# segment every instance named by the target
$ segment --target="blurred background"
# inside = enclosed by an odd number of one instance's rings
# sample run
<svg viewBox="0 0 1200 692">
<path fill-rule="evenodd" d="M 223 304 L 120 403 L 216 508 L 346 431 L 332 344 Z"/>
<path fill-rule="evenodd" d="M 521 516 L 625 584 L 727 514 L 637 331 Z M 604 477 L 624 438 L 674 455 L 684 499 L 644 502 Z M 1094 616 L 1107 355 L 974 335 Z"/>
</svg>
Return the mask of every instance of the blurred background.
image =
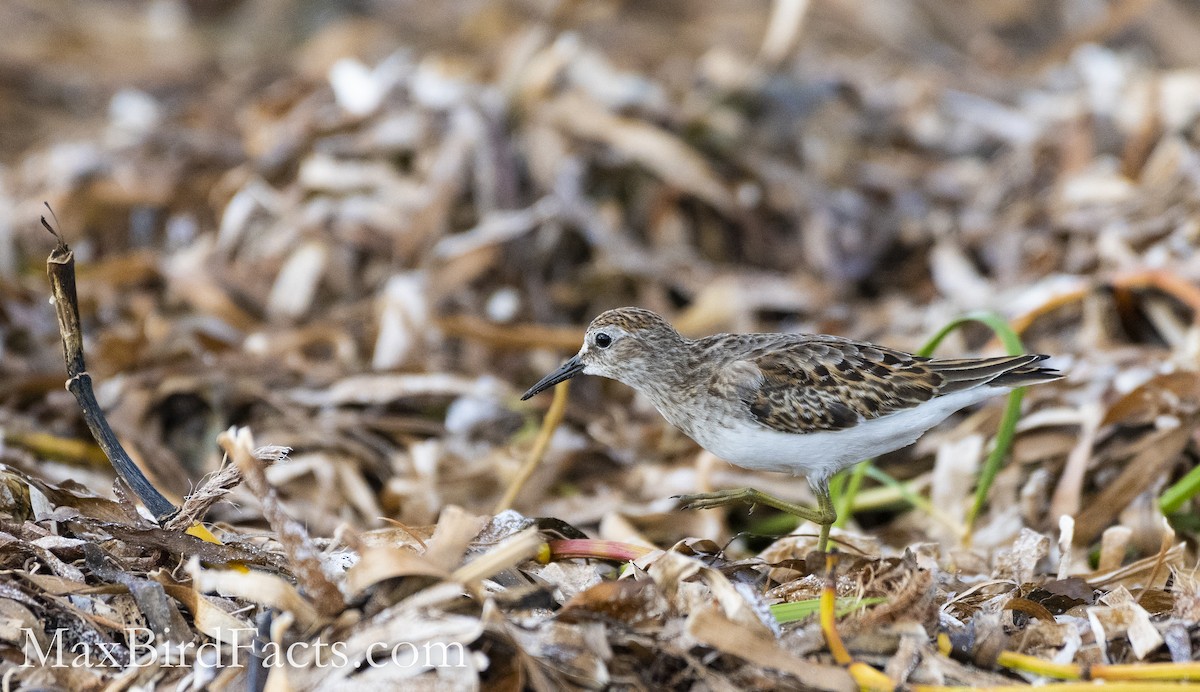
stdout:
<svg viewBox="0 0 1200 692">
<path fill-rule="evenodd" d="M 1068 381 L 1031 392 L 1013 460 L 1001 476 L 983 545 L 1009 541 L 1022 526 L 1052 527 L 1064 511 L 1087 519 L 1087 543 L 1115 521 L 1129 522 L 1148 550 L 1159 545 L 1155 495 L 1190 467 L 1197 390 L 1190 376 L 1174 379 L 1116 431 L 1111 406 L 1157 377 L 1196 369 L 1200 58 L 1200 5 L 1176 0 L 644 2 L 316 2 L 284 0 L 7 0 L 0 7 L 0 402 L 5 462 L 56 482 L 73 477 L 104 493 L 112 478 L 102 457 L 64 444 L 89 439 L 68 392 L 43 270 L 52 239 L 36 224 L 48 201 L 78 256 L 88 355 L 113 425 L 153 478 L 177 498 L 220 462 L 213 438 L 230 424 L 251 425 L 259 441 L 293 447 L 293 461 L 270 471 L 314 534 L 391 519 L 428 524 L 448 502 L 487 512 L 522 462 L 548 398 L 520 404 L 516 395 L 576 349 L 584 324 L 605 308 L 636 304 L 663 312 L 687 334 L 753 330 L 829 332 L 912 350 L 957 314 L 992 309 L 1019 326 L 1028 349 L 1054 354 Z M 722 516 L 672 514 L 668 495 L 748 482 L 804 499 L 804 481 L 745 473 L 705 456 L 621 386 L 585 377 L 576 383 L 566 421 L 516 508 L 595 529 L 625 516 L 647 541 L 730 534 Z M 883 465 L 962 517 L 981 450 L 961 452 L 966 473 L 934 474 L 937 451 L 965 435 L 990 436 L 1000 405 L 964 417 Z M 892 500 L 860 515 L 887 543 L 942 536 L 938 524 Z M 1115 502 L 1092 502 L 1125 471 L 1161 416 L 1174 416 L 1184 430 Z M 966 328 L 940 347 L 946 355 L 997 351 L 986 329 Z M 220 507 L 228 522 L 257 520 L 252 504 Z"/>
</svg>

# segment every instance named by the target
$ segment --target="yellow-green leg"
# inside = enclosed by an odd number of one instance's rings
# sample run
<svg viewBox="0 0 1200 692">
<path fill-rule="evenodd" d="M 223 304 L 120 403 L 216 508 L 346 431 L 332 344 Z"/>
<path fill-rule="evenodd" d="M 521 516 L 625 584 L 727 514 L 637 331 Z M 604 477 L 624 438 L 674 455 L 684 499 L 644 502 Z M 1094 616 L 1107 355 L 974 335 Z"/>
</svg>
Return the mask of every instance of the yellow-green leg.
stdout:
<svg viewBox="0 0 1200 692">
<path fill-rule="evenodd" d="M 821 553 L 826 553 L 828 540 L 832 524 L 837 520 L 836 510 L 832 502 L 826 482 L 818 486 L 813 483 L 812 488 L 818 499 L 818 511 L 826 521 L 819 521 L 821 527 L 819 536 L 818 549 Z"/>
<path fill-rule="evenodd" d="M 830 498 L 826 483 L 812 483 L 811 487 L 818 500 L 818 507 L 815 509 L 787 501 L 751 488 L 739 488 L 706 493 L 678 496 L 682 509 L 710 509 L 740 503 L 755 505 L 764 505 L 813 522 L 820 525 L 818 548 L 819 552 L 826 552 L 830 529 L 836 518 L 836 511 Z"/>
</svg>

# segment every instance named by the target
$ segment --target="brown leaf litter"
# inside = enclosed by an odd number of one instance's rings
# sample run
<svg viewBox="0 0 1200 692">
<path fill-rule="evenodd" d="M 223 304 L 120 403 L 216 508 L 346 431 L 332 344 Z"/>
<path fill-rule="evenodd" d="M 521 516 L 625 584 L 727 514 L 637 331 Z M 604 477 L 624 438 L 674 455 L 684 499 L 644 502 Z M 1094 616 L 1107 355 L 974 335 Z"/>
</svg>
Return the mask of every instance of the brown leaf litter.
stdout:
<svg viewBox="0 0 1200 692">
<path fill-rule="evenodd" d="M 1197 514 L 1188 479 L 1197 455 L 1200 289 L 1196 122 L 1200 122 L 1199 13 L 1186 2 L 842 3 L 367 3 L 350 7 L 248 0 L 104 4 L 15 0 L 0 12 L 0 360 L 0 683 L 7 689 L 538 689 L 853 689 L 862 684 L 920 689 L 1103 680 L 1144 686 L 1198 678 Z M 625 304 L 665 313 L 687 335 L 756 330 L 838 333 L 912 351 L 959 314 L 988 309 L 1008 320 L 1030 351 L 1051 353 L 1067 379 L 1028 392 L 1010 458 L 990 488 L 984 513 L 967 525 L 980 467 L 995 440 L 1002 404 L 965 412 L 875 465 L 896 482 L 866 478 L 836 539 L 836 570 L 814 551 L 816 530 L 762 509 L 680 513 L 670 496 L 746 484 L 808 503 L 806 481 L 740 470 L 700 450 L 621 386 L 581 377 L 543 430 L 544 402 L 519 403 L 519 392 L 572 351 L 591 316 Z M 77 264 L 78 330 L 96 407 L 114 433 L 101 452 L 71 391 L 43 267 L 51 242 L 36 221 L 51 204 Z M 971 325 L 948 336 L 939 353 L 999 355 L 999 341 Z M 166 503 L 144 513 L 144 488 L 115 481 L 109 460 L 118 446 Z"/>
</svg>

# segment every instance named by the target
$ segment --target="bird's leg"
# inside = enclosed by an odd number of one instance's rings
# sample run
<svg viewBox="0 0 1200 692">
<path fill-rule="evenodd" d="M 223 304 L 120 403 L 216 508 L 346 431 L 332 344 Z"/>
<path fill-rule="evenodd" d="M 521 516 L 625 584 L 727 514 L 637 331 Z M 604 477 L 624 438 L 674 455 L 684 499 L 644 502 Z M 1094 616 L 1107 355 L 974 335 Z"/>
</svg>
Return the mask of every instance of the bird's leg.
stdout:
<svg viewBox="0 0 1200 692">
<path fill-rule="evenodd" d="M 823 519 L 817 520 L 821 527 L 818 544 L 818 552 L 826 553 L 830 530 L 837 517 L 836 511 L 830 496 L 827 480 L 815 481 L 810 480 L 810 486 L 818 501 L 818 511 Z"/>
<path fill-rule="evenodd" d="M 819 502 L 816 509 L 787 501 L 752 488 L 739 488 L 706 493 L 678 496 L 682 509 L 710 509 L 740 503 L 768 506 L 800 518 L 812 521 L 820 525 L 821 530 L 818 548 L 821 552 L 825 552 L 830 528 L 836 518 L 836 512 L 830 499 L 827 485 L 813 483 L 812 488 Z"/>
</svg>

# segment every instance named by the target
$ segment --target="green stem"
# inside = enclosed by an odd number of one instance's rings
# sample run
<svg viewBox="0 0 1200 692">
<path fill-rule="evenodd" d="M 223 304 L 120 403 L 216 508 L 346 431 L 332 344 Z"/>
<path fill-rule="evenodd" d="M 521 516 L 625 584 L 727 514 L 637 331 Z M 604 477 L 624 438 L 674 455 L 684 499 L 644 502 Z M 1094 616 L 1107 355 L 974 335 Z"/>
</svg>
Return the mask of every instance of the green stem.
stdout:
<svg viewBox="0 0 1200 692">
<path fill-rule="evenodd" d="M 1003 317 L 995 313 L 987 311 L 979 311 L 970 313 L 955 319 L 942 328 L 921 347 L 914 355 L 928 357 L 950 333 L 966 324 L 973 322 L 981 323 L 988 327 L 994 332 L 1010 355 L 1020 355 L 1026 351 L 1019 337 Z"/>
<path fill-rule="evenodd" d="M 966 518 L 968 531 L 972 528 L 985 503 L 988 492 L 1006 457 L 1011 448 L 1015 433 L 1015 429 L 1020 417 L 1024 388 L 1018 388 L 1009 394 L 1004 412 L 997 431 L 994 445 L 983 465 L 973 504 Z"/>
<path fill-rule="evenodd" d="M 834 512 L 838 512 L 838 519 L 841 520 L 841 513 L 845 508 L 846 482 L 847 470 L 842 470 L 837 472 L 829 481 L 829 499 L 833 501 Z M 842 524 L 834 522 L 835 527 Z"/>
<path fill-rule="evenodd" d="M 874 511 L 892 509 L 900 509 L 911 505 L 899 490 L 891 486 L 881 484 L 861 491 L 856 496 L 851 510 L 855 513 L 866 511 Z M 911 487 L 912 483 L 905 483 L 906 488 L 909 493 L 918 493 L 916 489 Z"/>
<path fill-rule="evenodd" d="M 774 604 L 768 607 L 778 623 L 782 624 L 803 619 L 817 613 L 819 609 L 819 599 L 814 598 L 795 602 Z M 842 617 L 856 610 L 879 604 L 887 600 L 880 597 L 857 598 L 847 597 L 837 598 L 837 616 Z"/>
<path fill-rule="evenodd" d="M 914 507 L 924 512 L 937 521 L 952 529 L 957 535 L 965 535 L 965 528 L 939 510 L 928 500 L 911 489 L 908 484 L 898 481 L 885 472 L 870 465 L 865 473 L 874 480 L 892 489 L 906 501 Z"/>
<path fill-rule="evenodd" d="M 872 466 L 872 460 L 868 459 L 857 464 L 848 474 L 844 471 L 837 475 L 842 477 L 844 487 L 836 498 L 835 504 L 837 516 L 834 526 L 841 528 L 849 521 L 855 501 L 859 491 L 868 466 Z"/>
<path fill-rule="evenodd" d="M 1159 507 L 1164 515 L 1170 515 L 1179 510 L 1182 505 L 1200 492 L 1200 465 L 1189 471 L 1185 476 L 1165 490 L 1159 499 Z"/>
</svg>

